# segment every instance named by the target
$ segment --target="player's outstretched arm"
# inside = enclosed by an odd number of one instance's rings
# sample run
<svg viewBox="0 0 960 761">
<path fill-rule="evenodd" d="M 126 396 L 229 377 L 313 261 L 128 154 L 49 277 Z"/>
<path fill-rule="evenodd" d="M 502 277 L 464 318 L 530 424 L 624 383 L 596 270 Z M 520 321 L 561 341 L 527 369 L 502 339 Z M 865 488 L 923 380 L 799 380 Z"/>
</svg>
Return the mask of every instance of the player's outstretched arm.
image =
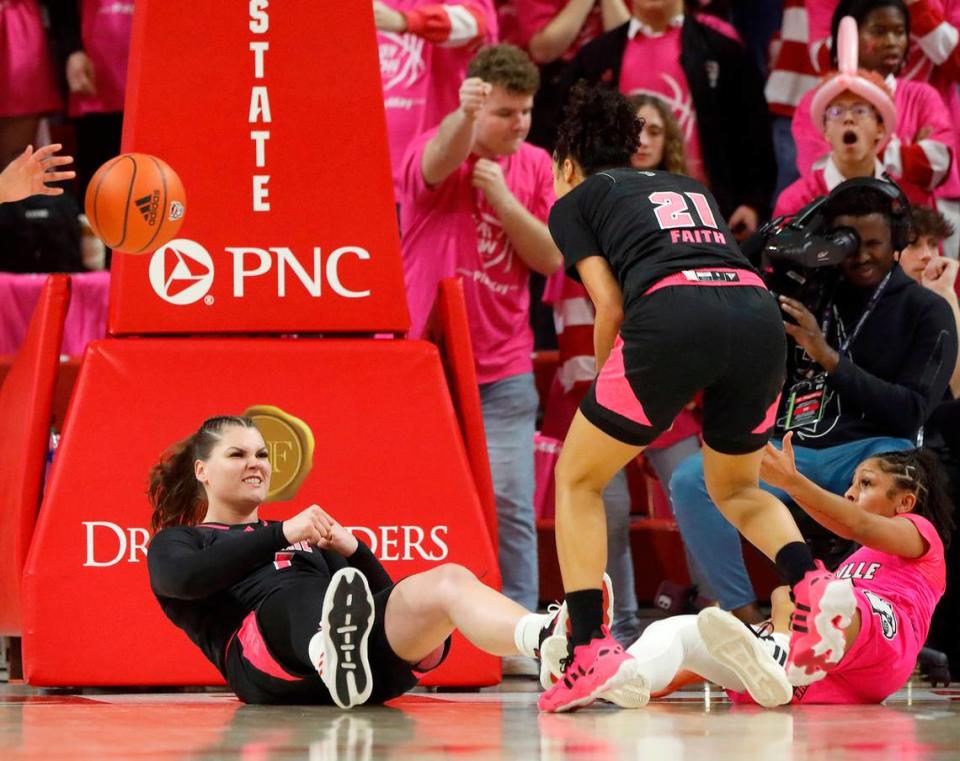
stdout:
<svg viewBox="0 0 960 761">
<path fill-rule="evenodd" d="M 820 524 L 837 535 L 874 549 L 903 557 L 913 558 L 920 557 L 925 551 L 924 542 L 913 522 L 896 517 L 888 517 L 867 512 L 850 499 L 831 493 L 812 482 L 796 469 L 790 432 L 784 438 L 782 451 L 768 442 L 761 467 L 761 479 L 771 485 L 787 492 L 801 508 Z"/>
<path fill-rule="evenodd" d="M 62 148 L 62 144 L 52 144 L 34 151 L 33 146 L 28 146 L 23 153 L 8 164 L 0 174 L 0 203 L 18 201 L 33 195 L 48 195 L 55 196 L 63 193 L 63 188 L 51 187 L 46 184 L 75 178 L 75 171 L 52 171 L 59 167 L 71 164 L 73 160 L 70 156 L 53 155 Z"/>
</svg>

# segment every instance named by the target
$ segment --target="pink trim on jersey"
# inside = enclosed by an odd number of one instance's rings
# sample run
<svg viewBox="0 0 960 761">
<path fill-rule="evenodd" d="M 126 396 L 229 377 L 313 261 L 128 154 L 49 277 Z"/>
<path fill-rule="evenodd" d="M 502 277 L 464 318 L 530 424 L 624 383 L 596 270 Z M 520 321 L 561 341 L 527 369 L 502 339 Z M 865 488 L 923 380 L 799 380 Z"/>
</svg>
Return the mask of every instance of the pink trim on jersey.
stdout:
<svg viewBox="0 0 960 761">
<path fill-rule="evenodd" d="M 618 335 L 611 353 L 597 378 L 595 394 L 598 403 L 605 408 L 632 421 L 645 426 L 651 425 L 642 405 L 636 396 L 625 375 L 623 348 L 624 344 L 622 338 Z"/>
<path fill-rule="evenodd" d="M 758 275 L 749 271 L 731 268 L 718 268 L 714 269 L 706 268 L 705 269 L 689 270 L 673 274 L 662 279 L 649 288 L 643 295 L 647 296 L 665 287 L 680 286 L 695 286 L 716 287 L 739 286 L 751 286 L 767 289 L 762 280 Z M 686 276 L 686 272 L 697 273 L 707 272 L 728 273 L 733 273 L 738 276 L 738 280 L 722 281 L 704 281 Z"/>
<path fill-rule="evenodd" d="M 776 419 L 776 414 L 778 409 L 782 394 L 778 394 L 776 398 L 768 409 L 763 420 L 751 433 L 754 434 L 761 434 L 765 433 L 773 426 Z"/>
<path fill-rule="evenodd" d="M 303 679 L 288 673 L 274 658 L 270 653 L 259 629 L 255 612 L 251 612 L 244 620 L 236 636 L 243 647 L 242 655 L 253 666 L 260 671 L 276 678 L 286 681 L 299 681 Z"/>
</svg>

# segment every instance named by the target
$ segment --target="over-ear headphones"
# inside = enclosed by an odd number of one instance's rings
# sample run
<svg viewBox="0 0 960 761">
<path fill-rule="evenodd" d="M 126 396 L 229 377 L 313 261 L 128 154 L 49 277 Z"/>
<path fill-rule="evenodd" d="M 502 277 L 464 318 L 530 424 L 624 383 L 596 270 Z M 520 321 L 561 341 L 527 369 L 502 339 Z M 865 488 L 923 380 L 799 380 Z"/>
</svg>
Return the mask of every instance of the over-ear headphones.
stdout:
<svg viewBox="0 0 960 761">
<path fill-rule="evenodd" d="M 895 251 L 901 251 L 914 241 L 911 218 L 911 206 L 908 199 L 898 184 L 891 179 L 888 174 L 884 174 L 884 179 L 869 177 L 862 177 L 846 180 L 835 187 L 827 197 L 826 203 L 829 204 L 835 199 L 848 191 L 856 189 L 872 189 L 884 195 L 890 202 L 891 243 Z"/>
</svg>

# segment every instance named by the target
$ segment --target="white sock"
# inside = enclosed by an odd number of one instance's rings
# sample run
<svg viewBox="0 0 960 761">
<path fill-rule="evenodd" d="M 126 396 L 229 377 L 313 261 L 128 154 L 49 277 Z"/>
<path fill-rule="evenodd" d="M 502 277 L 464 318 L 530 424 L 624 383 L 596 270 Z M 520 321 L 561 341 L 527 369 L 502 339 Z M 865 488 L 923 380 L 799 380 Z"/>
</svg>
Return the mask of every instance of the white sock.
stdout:
<svg viewBox="0 0 960 761">
<path fill-rule="evenodd" d="M 552 615 L 531 613 L 524 616 L 516 623 L 514 634 L 515 644 L 520 654 L 528 657 L 535 658 L 540 646 L 540 636 L 543 629 L 552 620 Z"/>
</svg>

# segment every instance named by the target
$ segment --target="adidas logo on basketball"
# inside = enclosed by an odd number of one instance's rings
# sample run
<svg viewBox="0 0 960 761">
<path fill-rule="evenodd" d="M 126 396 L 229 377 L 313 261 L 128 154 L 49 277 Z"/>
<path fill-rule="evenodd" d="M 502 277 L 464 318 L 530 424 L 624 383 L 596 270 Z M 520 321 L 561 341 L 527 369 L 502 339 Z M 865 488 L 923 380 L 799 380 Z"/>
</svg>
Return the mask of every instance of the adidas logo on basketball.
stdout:
<svg viewBox="0 0 960 761">
<path fill-rule="evenodd" d="M 138 209 L 143 216 L 145 221 L 148 225 L 152 226 L 156 223 L 160 200 L 160 191 L 156 190 L 150 195 L 144 196 L 135 200 L 135 203 Z"/>
</svg>

